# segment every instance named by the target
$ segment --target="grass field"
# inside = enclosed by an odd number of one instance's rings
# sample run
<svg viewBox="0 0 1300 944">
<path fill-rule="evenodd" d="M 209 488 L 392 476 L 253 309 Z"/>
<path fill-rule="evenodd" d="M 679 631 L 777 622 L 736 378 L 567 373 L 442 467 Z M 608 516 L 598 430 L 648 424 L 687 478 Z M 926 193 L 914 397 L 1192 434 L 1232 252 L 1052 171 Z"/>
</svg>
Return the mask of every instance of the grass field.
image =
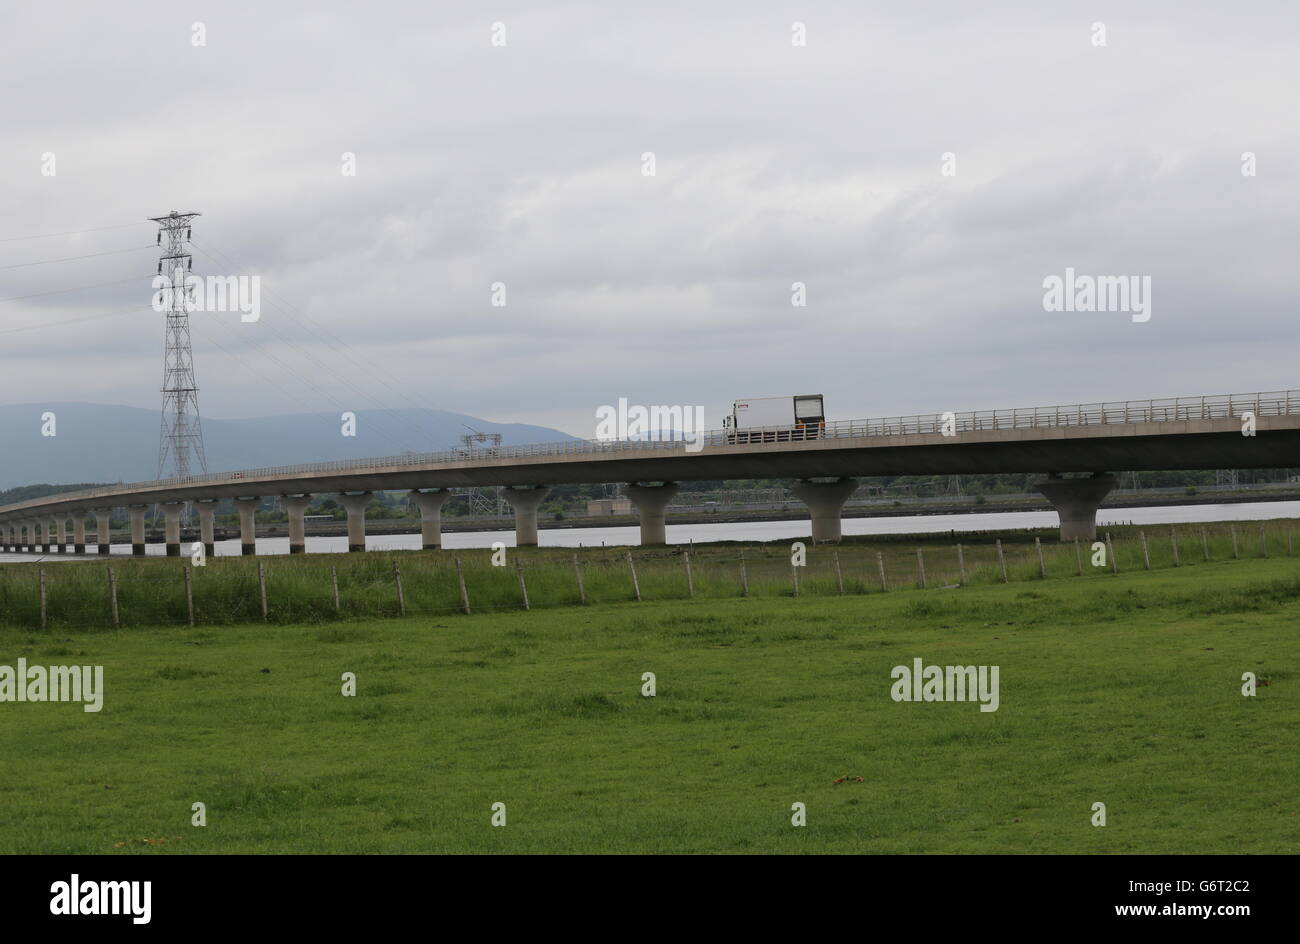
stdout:
<svg viewBox="0 0 1300 944">
<path fill-rule="evenodd" d="M 1300 703 L 1296 695 L 1300 578 L 1295 559 L 1212 562 L 1151 572 L 859 595 L 673 600 L 297 624 L 104 629 L 0 629 L 0 663 L 104 665 L 104 708 L 95 715 L 74 704 L 0 703 L 0 853 L 456 852 L 1293 853 L 1300 851 Z M 889 670 L 916 657 L 931 663 L 1000 666 L 1000 709 L 986 714 L 973 703 L 894 703 Z M 1249 699 L 1239 691 L 1246 670 L 1270 682 Z M 657 697 L 639 694 L 646 671 L 657 674 Z M 506 827 L 489 825 L 495 802 L 507 804 Z M 1093 803 L 1107 804 L 1107 826 L 1091 826 Z M 206 803 L 207 826 L 190 825 L 194 802 Z M 790 825 L 794 802 L 806 803 L 807 826 Z M 357 696 L 343 697 L 340 676 L 357 675 Z"/>
<path fill-rule="evenodd" d="M 971 534 L 881 535 L 849 538 L 839 545 L 805 545 L 805 566 L 791 568 L 793 542 L 626 548 L 508 548 L 508 560 L 485 548 L 456 551 L 405 551 L 212 558 L 199 568 L 187 557 L 90 559 L 0 564 L 0 625 L 57 630 L 197 624 L 215 626 L 245 621 L 297 624 L 413 614 L 440 616 L 462 612 L 466 598 L 474 614 L 523 608 L 525 586 L 531 607 L 624 602 L 713 598 L 859 595 L 917 587 L 935 588 L 961 583 L 974 587 L 1062 577 L 1107 581 L 1117 572 L 1201 566 L 1226 560 L 1300 559 L 1296 520 L 1222 523 L 1154 529 L 1129 526 L 1108 527 L 1113 554 L 1096 567 L 1091 546 L 1059 543 L 1056 529 Z"/>
</svg>

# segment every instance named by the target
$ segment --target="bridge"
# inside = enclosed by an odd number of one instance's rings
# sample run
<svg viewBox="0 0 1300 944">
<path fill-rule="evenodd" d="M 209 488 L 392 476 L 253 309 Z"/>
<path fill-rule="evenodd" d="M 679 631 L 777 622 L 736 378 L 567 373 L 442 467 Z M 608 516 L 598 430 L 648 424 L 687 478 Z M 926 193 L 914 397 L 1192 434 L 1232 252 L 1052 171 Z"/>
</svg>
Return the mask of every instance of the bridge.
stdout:
<svg viewBox="0 0 1300 944">
<path fill-rule="evenodd" d="M 455 486 L 502 486 L 515 514 L 516 545 L 537 545 L 537 510 L 553 484 L 624 482 L 639 517 L 641 544 L 665 544 L 665 511 L 681 481 L 735 478 L 796 478 L 795 495 L 809 507 L 813 541 L 839 541 L 843 505 L 857 485 L 854 476 L 916 474 L 973 474 L 1043 470 L 1047 477 L 1035 486 L 1057 509 L 1062 541 L 1095 538 L 1095 511 L 1116 482 L 1111 471 L 1300 467 L 1300 390 L 941 414 L 835 422 L 817 430 L 771 429 L 768 442 L 736 442 L 734 430 L 707 431 L 696 441 L 575 441 L 264 468 L 116 485 L 59 494 L 0 507 L 0 548 L 66 554 L 70 519 L 73 554 L 85 554 L 87 517 L 95 518 L 98 554 L 109 554 L 111 511 L 127 508 L 133 554 L 145 554 L 145 514 L 150 504 L 162 507 L 167 555 L 180 556 L 180 517 L 187 501 L 197 508 L 201 540 L 213 554 L 216 502 L 232 498 L 239 515 L 242 553 L 255 554 L 255 512 L 263 497 L 278 496 L 287 512 L 291 554 L 306 551 L 304 513 L 314 495 L 336 494 L 347 513 L 349 551 L 365 551 L 365 509 L 374 490 L 407 490 L 421 512 L 422 544 L 427 549 L 441 547 L 441 509 Z"/>
</svg>

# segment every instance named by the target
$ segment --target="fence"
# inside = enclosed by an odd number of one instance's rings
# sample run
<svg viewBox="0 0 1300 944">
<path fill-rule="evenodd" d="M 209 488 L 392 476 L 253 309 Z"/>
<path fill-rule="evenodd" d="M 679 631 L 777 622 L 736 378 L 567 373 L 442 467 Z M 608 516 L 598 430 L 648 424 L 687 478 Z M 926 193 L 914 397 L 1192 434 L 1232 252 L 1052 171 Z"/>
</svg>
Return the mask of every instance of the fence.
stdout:
<svg viewBox="0 0 1300 944">
<path fill-rule="evenodd" d="M 1293 556 L 1296 544 L 1288 523 L 1169 529 L 1115 528 L 1100 541 L 1104 555 L 1091 544 L 1042 543 L 1038 538 L 963 544 L 901 544 L 807 546 L 805 564 L 792 567 L 790 546 L 628 549 L 511 549 L 506 567 L 491 564 L 492 552 L 414 552 L 262 559 L 218 558 L 199 568 L 172 560 L 89 562 L 50 569 L 21 565 L 0 567 L 0 625 L 42 629 L 167 625 L 215 625 L 254 621 L 297 623 L 408 615 L 446 615 L 639 601 L 867 595 L 909 588 L 933 589 L 1057 578 L 1097 578 L 1130 571 L 1192 566 L 1212 561 Z"/>
</svg>

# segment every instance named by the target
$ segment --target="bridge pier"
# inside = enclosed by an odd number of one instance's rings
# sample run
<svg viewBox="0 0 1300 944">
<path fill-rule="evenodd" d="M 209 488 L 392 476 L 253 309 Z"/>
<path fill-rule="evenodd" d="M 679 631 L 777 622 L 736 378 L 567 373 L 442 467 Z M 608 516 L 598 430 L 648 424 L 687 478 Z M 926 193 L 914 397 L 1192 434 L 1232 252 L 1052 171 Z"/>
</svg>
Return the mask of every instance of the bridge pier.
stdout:
<svg viewBox="0 0 1300 944">
<path fill-rule="evenodd" d="M 52 551 L 54 537 L 55 519 L 51 518 L 44 519 L 42 553 L 49 555 Z"/>
<path fill-rule="evenodd" d="M 528 487 L 508 486 L 503 490 L 514 511 L 516 531 L 516 547 L 538 546 L 537 509 L 550 492 L 549 486 Z"/>
<path fill-rule="evenodd" d="M 1119 483 L 1114 476 L 1094 474 L 1085 478 L 1065 479 L 1056 474 L 1050 475 L 1048 480 L 1036 483 L 1032 486 L 1051 502 L 1058 514 L 1060 525 L 1060 541 L 1067 542 L 1077 539 L 1090 542 L 1096 538 L 1096 512 L 1103 499 Z"/>
<path fill-rule="evenodd" d="M 66 514 L 61 514 L 56 520 L 57 553 L 64 554 L 67 552 Z"/>
<path fill-rule="evenodd" d="M 421 516 L 422 549 L 428 550 L 441 548 L 441 509 L 452 494 L 449 489 L 435 489 L 427 492 L 412 489 L 408 498 L 420 508 Z"/>
<path fill-rule="evenodd" d="M 27 523 L 28 549 L 30 553 L 40 553 L 39 534 L 38 535 L 39 523 L 38 519 L 29 519 Z"/>
<path fill-rule="evenodd" d="M 281 503 L 285 508 L 288 518 L 289 548 L 290 554 L 298 554 L 305 553 L 305 511 L 313 499 L 308 493 L 302 495 L 281 495 Z"/>
<path fill-rule="evenodd" d="M 106 556 L 110 554 L 111 538 L 111 508 L 104 508 L 100 509 L 93 509 L 92 513 L 96 519 L 97 545 L 97 553 Z"/>
<path fill-rule="evenodd" d="M 214 516 L 218 500 L 212 499 L 197 499 L 195 503 L 195 508 L 198 514 L 200 525 L 200 538 L 204 548 L 205 557 L 215 557 L 214 524 Z"/>
<path fill-rule="evenodd" d="M 142 557 L 146 555 L 145 521 L 145 515 L 148 505 L 129 505 L 128 512 L 130 522 L 132 551 L 133 556 Z"/>
<path fill-rule="evenodd" d="M 666 545 L 666 508 L 678 491 L 678 484 L 674 482 L 664 482 L 656 486 L 634 483 L 629 484 L 625 490 L 628 497 L 637 510 L 640 527 L 640 545 Z"/>
<path fill-rule="evenodd" d="M 79 510 L 74 513 L 73 520 L 73 551 L 75 555 L 85 555 L 85 550 L 86 533 L 85 524 L 85 511 Z"/>
<path fill-rule="evenodd" d="M 790 491 L 809 508 L 811 520 L 811 535 L 814 543 L 838 543 L 842 537 L 841 512 L 849 496 L 856 490 L 858 483 L 853 479 L 839 479 L 832 482 L 815 482 L 811 480 L 800 480 Z"/>
<path fill-rule="evenodd" d="M 233 500 L 239 516 L 241 540 L 241 553 L 246 556 L 255 555 L 256 551 L 255 513 L 261 502 L 261 497 L 238 497 Z"/>
<path fill-rule="evenodd" d="M 372 497 L 369 491 L 355 494 L 339 493 L 339 502 L 345 507 L 347 512 L 348 552 L 362 552 L 366 551 L 365 511 Z"/>
<path fill-rule="evenodd" d="M 165 547 L 166 557 L 180 557 L 180 516 L 184 509 L 184 502 L 169 502 L 161 505 L 164 516 Z"/>
</svg>

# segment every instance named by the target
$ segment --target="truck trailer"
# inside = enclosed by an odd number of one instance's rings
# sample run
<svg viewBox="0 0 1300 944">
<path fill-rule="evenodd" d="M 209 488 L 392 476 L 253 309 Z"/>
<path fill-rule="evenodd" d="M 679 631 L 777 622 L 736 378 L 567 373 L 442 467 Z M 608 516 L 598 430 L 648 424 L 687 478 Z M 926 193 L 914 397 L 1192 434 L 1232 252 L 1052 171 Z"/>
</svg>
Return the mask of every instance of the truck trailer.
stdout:
<svg viewBox="0 0 1300 944">
<path fill-rule="evenodd" d="M 819 439 L 824 436 L 825 423 L 823 395 L 801 395 L 796 396 L 753 398 L 734 401 L 730 415 L 723 419 L 727 444 L 784 442 Z"/>
</svg>

